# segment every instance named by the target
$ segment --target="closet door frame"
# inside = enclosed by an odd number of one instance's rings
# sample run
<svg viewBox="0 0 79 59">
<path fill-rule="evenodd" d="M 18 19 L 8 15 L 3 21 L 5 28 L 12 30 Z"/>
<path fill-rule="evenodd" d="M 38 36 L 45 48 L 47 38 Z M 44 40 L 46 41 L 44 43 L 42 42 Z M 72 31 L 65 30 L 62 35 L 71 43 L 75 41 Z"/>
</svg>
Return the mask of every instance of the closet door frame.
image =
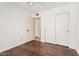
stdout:
<svg viewBox="0 0 79 59">
<path fill-rule="evenodd" d="M 66 33 L 67 31 L 67 40 L 69 40 L 69 30 L 70 32 L 69 27 L 69 18 L 70 12 L 68 11 L 69 12 L 65 11 L 67 12 L 63 12 L 57 13 L 55 14 L 55 44 L 59 44 L 56 42 L 57 38 L 56 37 L 57 37 L 56 33 L 57 35 L 56 30 L 56 15 L 64 14 L 67 13 L 68 14 L 68 18 L 67 27 Z M 67 44 L 68 47 L 69 45 L 69 41 L 67 41 L 68 46 Z M 61 45 L 60 43 L 59 45 Z"/>
</svg>

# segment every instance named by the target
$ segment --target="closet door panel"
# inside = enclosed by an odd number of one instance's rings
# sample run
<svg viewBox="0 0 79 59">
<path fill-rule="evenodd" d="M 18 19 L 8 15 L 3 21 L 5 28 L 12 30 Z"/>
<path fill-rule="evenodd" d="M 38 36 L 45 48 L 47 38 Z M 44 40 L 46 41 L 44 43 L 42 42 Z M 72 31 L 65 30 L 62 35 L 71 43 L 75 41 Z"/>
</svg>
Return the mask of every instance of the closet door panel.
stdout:
<svg viewBox="0 0 79 59">
<path fill-rule="evenodd" d="M 68 38 L 69 30 L 68 29 L 69 17 L 69 13 L 67 12 L 63 12 L 65 13 L 60 13 L 55 15 L 55 20 L 56 26 L 55 24 L 56 28 L 56 32 L 55 30 L 56 34 L 55 38 L 56 44 L 65 45 L 63 46 L 68 46 L 68 40 L 69 42 Z"/>
<path fill-rule="evenodd" d="M 41 12 L 43 13 L 40 13 L 41 17 L 40 19 L 41 23 L 41 41 L 44 42 L 45 42 L 45 26 L 46 16 L 45 12 Z"/>
<path fill-rule="evenodd" d="M 55 43 L 55 39 L 54 36 L 55 38 L 54 34 L 54 30 L 55 26 L 54 28 L 55 24 L 54 26 L 55 23 L 53 17 L 53 16 L 50 12 L 47 16 L 45 24 L 46 25 L 45 36 L 45 42 L 51 43 Z"/>
</svg>

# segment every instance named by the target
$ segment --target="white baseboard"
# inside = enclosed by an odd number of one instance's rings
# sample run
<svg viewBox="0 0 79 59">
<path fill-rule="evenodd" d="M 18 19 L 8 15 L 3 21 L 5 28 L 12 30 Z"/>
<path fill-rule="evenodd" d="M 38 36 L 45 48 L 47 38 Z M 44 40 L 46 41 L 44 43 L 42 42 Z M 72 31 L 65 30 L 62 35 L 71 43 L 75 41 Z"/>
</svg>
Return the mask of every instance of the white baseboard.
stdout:
<svg viewBox="0 0 79 59">
<path fill-rule="evenodd" d="M 76 50 L 78 54 L 79 57 L 79 50 L 77 48 Z"/>
<path fill-rule="evenodd" d="M 0 53 L 8 50 L 16 47 L 23 44 L 33 40 L 34 39 L 31 40 L 20 42 L 16 44 L 14 44 L 14 45 L 9 47 L 2 50 L 0 50 Z"/>
</svg>

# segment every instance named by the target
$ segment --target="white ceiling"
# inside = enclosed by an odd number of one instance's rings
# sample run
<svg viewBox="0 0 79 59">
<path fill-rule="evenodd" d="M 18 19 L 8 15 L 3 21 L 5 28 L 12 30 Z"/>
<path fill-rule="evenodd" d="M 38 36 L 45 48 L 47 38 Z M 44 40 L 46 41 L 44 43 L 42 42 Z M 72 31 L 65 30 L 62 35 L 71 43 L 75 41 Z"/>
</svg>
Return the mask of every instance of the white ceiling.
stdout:
<svg viewBox="0 0 79 59">
<path fill-rule="evenodd" d="M 42 6 L 44 10 L 45 10 L 53 8 L 58 7 L 65 5 L 71 4 L 73 2 L 38 2 L 38 4 Z"/>
<path fill-rule="evenodd" d="M 35 13 L 39 11 L 43 11 L 46 10 L 58 7 L 65 5 L 71 4 L 75 2 L 31 2 L 34 4 L 31 6 L 29 6 L 27 2 L 15 2 L 12 4 L 15 4 L 24 9 L 25 10 L 26 10 L 31 13 Z"/>
</svg>

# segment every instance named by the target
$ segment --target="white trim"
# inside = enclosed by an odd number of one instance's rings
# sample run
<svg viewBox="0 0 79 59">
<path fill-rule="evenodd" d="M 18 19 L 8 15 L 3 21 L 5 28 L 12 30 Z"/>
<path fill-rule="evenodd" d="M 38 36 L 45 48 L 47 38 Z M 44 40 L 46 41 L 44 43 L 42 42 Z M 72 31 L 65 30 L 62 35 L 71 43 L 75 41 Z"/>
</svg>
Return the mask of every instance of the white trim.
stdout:
<svg viewBox="0 0 79 59">
<path fill-rule="evenodd" d="M 8 50 L 16 47 L 23 44 L 31 41 L 35 39 L 30 40 L 26 41 L 16 44 L 15 45 L 3 50 L 0 50 L 0 53 Z"/>
</svg>

